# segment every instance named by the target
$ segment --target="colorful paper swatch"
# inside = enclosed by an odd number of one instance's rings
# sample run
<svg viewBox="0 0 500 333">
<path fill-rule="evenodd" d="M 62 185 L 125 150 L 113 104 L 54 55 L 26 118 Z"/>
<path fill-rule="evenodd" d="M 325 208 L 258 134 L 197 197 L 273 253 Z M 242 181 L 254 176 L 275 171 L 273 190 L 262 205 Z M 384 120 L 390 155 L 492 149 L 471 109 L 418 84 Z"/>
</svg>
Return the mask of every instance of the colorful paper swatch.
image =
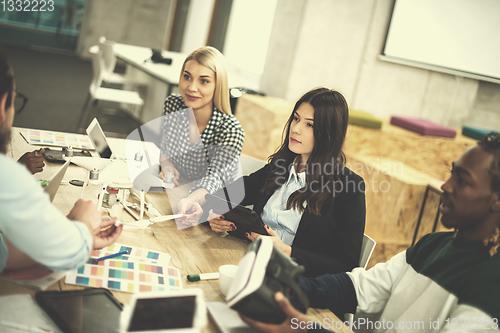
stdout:
<svg viewBox="0 0 500 333">
<path fill-rule="evenodd" d="M 87 264 L 69 273 L 66 277 L 66 283 L 95 287 L 99 287 L 128 292 L 161 291 L 174 291 L 182 289 L 181 278 L 180 272 L 177 268 L 164 266 L 160 264 L 148 263 L 111 259 L 99 261 L 93 258 L 89 258 Z"/>
<path fill-rule="evenodd" d="M 26 140 L 29 144 L 36 145 L 63 147 L 73 146 L 73 148 L 80 149 L 95 150 L 88 136 L 79 134 L 65 133 L 45 131 L 39 130 L 30 129 L 25 132 L 21 132 L 21 134 Z"/>
<path fill-rule="evenodd" d="M 99 258 L 113 254 L 119 252 L 128 251 L 129 255 L 121 255 L 112 259 L 118 260 L 122 260 L 138 262 L 147 263 L 161 263 L 162 266 L 168 266 L 170 259 L 170 255 L 166 253 L 162 252 L 155 251 L 142 248 L 134 247 L 116 243 L 104 249 L 92 251 L 91 258 Z"/>
</svg>

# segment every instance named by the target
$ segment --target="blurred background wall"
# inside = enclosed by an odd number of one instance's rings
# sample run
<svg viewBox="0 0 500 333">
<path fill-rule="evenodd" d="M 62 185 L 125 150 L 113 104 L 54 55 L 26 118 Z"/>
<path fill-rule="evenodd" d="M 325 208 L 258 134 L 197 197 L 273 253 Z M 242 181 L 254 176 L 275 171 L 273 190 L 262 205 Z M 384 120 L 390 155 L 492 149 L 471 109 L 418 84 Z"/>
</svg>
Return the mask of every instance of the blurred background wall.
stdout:
<svg viewBox="0 0 500 333">
<path fill-rule="evenodd" d="M 441 124 L 458 127 L 464 124 L 491 129 L 500 129 L 500 84 L 387 62 L 379 59 L 384 43 L 395 0 L 125 0 L 55 0 L 56 10 L 50 13 L 35 13 L 23 14 L 4 11 L 0 13 L 0 43 L 23 45 L 35 50 L 63 52 L 88 59 L 88 48 L 96 43 L 101 34 L 117 42 L 187 53 L 202 45 L 213 45 L 224 53 L 230 70 L 255 83 L 260 91 L 268 95 L 293 101 L 310 88 L 323 85 L 341 91 L 346 97 L 351 108 L 366 111 L 378 116 L 404 115 L 425 118 Z M 485 34 L 497 34 L 492 30 Z"/>
</svg>

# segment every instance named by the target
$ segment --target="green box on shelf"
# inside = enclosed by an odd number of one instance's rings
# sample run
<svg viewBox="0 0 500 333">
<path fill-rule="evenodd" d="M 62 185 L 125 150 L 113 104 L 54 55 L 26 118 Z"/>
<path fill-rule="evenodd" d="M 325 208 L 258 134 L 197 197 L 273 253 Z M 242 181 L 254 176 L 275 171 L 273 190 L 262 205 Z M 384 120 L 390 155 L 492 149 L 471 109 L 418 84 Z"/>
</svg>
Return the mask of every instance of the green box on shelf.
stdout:
<svg viewBox="0 0 500 333">
<path fill-rule="evenodd" d="M 493 132 L 500 133 L 497 131 L 473 127 L 464 125 L 462 128 L 462 135 L 478 140 L 483 140 L 487 133 Z"/>
<path fill-rule="evenodd" d="M 367 112 L 356 110 L 351 110 L 353 109 L 349 110 L 349 124 L 376 129 L 381 129 L 382 125 L 382 120 L 381 120 Z"/>
</svg>

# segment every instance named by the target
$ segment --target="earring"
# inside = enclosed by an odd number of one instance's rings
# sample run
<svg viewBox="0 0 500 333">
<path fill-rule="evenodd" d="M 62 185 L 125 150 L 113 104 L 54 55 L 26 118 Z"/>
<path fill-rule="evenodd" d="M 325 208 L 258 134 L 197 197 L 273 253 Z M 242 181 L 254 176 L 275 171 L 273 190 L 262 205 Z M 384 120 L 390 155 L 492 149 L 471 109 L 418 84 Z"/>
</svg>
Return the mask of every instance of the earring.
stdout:
<svg viewBox="0 0 500 333">
<path fill-rule="evenodd" d="M 490 247 L 489 251 L 490 257 L 496 254 L 497 250 L 500 245 L 500 232 L 499 228 L 495 228 L 495 229 L 492 235 L 482 241 L 485 247 L 491 246 Z"/>
</svg>

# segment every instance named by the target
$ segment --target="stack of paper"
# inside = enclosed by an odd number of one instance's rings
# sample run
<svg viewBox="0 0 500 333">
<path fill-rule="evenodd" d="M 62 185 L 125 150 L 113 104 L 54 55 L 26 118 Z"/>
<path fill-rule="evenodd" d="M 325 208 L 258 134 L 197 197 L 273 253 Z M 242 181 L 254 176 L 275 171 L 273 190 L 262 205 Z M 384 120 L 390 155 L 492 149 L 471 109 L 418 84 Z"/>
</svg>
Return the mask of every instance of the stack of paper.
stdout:
<svg viewBox="0 0 500 333">
<path fill-rule="evenodd" d="M 34 145 L 52 146 L 59 147 L 67 147 L 71 146 L 74 148 L 78 149 L 95 150 L 87 135 L 67 133 L 46 131 L 41 130 L 29 129 L 30 130 L 19 132 L 25 139 L 29 144 Z"/>
<path fill-rule="evenodd" d="M 62 333 L 60 329 L 55 324 L 39 306 L 33 298 L 29 295 L 9 295 L 0 297 L 0 332 L 5 333 L 19 333 L 23 331 L 38 332 L 43 332 Z"/>
</svg>

